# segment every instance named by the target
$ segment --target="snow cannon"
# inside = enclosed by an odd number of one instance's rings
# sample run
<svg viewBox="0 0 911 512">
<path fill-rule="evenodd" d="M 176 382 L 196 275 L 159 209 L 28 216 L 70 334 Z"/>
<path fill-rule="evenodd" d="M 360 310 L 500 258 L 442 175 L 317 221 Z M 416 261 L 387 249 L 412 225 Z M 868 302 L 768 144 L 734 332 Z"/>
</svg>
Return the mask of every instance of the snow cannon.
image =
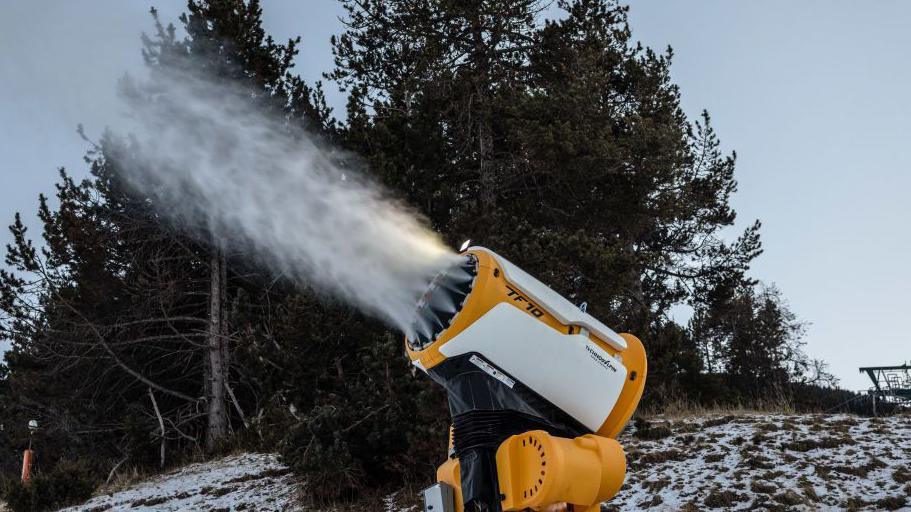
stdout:
<svg viewBox="0 0 911 512">
<path fill-rule="evenodd" d="M 435 276 L 417 304 L 415 318 L 404 344 L 413 364 L 446 389 L 451 416 L 449 458 L 437 469 L 437 483 L 423 492 L 426 512 L 488 512 L 556 510 L 595 512 L 620 489 L 626 474 L 625 452 L 615 439 L 637 407 L 646 380 L 647 364 L 643 343 L 631 334 L 619 334 L 571 302 L 506 259 L 483 247 L 472 247 L 461 253 L 459 262 Z"/>
</svg>

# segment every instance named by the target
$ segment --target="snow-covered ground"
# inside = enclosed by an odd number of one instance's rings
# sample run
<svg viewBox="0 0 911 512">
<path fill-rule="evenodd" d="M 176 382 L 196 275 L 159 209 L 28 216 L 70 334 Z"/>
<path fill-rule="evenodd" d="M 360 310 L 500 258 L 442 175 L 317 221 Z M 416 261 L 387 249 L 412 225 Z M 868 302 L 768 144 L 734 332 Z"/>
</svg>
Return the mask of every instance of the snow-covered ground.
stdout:
<svg viewBox="0 0 911 512">
<path fill-rule="evenodd" d="M 163 511 L 274 511 L 301 510 L 294 505 L 295 486 L 293 477 L 285 466 L 279 463 L 276 455 L 248 453 L 205 463 L 193 464 L 118 492 L 99 495 L 82 505 L 63 510 L 70 512 L 95 512 L 128 510 L 138 512 Z"/>
<path fill-rule="evenodd" d="M 911 510 L 911 416 L 873 419 L 842 415 L 776 415 L 742 414 L 734 416 L 711 416 L 677 419 L 658 419 L 626 429 L 620 440 L 627 450 L 629 471 L 623 490 L 607 506 L 607 510 L 805 510 Z M 119 492 L 99 495 L 86 504 L 66 510 L 71 512 L 134 511 L 252 511 L 303 510 L 295 504 L 296 484 L 289 472 L 272 454 L 246 454 L 186 467 Z M 417 512 L 417 507 L 403 507 L 393 495 L 369 509 L 399 512 Z"/>
<path fill-rule="evenodd" d="M 628 451 L 629 475 L 623 489 L 609 504 L 608 510 L 694 510 L 715 509 L 738 510 L 911 510 L 911 415 L 872 419 L 843 415 L 760 415 L 756 414 L 705 418 L 653 420 L 647 428 L 629 428 L 619 439 Z"/>
</svg>

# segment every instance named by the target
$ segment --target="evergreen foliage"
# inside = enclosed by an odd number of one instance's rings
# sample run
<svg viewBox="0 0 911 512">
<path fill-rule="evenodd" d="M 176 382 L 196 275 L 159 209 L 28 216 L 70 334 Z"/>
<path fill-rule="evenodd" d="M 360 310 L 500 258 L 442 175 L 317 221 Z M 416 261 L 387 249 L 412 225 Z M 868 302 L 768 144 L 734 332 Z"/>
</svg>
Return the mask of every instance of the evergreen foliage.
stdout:
<svg viewBox="0 0 911 512">
<path fill-rule="evenodd" d="M 95 487 L 96 483 L 87 467 L 81 462 L 74 462 L 62 460 L 48 471 L 36 471 L 30 480 L 28 484 L 22 484 L 16 477 L 8 475 L 0 476 L 0 492 L 10 509 L 16 512 L 30 512 L 44 510 L 53 510 L 66 506 L 80 503 L 90 498 Z"/>
<path fill-rule="evenodd" d="M 627 9 L 609 0 L 560 0 L 561 19 L 541 20 L 542 3 L 534 0 L 420 1 L 342 0 L 347 11 L 347 29 L 332 41 L 336 67 L 327 74 L 350 93 L 345 122 L 334 120 L 319 84 L 307 84 L 291 72 L 301 39 L 279 44 L 264 33 L 258 0 L 191 0 L 181 22 L 187 37 L 154 19 L 155 33 L 143 39 L 143 54 L 152 73 L 162 64 L 201 55 L 214 74 L 245 84 L 254 100 L 314 134 L 359 155 L 376 178 L 421 212 L 453 246 L 468 238 L 498 251 L 614 327 L 641 336 L 650 355 L 646 401 L 657 407 L 670 398 L 727 404 L 790 394 L 796 381 L 808 386 L 827 382 L 825 368 L 800 352 L 801 326 L 775 289 L 758 286 L 747 271 L 761 251 L 758 220 L 729 242 L 720 233 L 734 224 L 735 156 L 723 154 L 707 113 L 690 122 L 680 108 L 680 92 L 669 76 L 673 52 L 657 53 L 634 43 L 626 19 Z M 17 214 L 0 281 L 0 335 L 14 345 L 0 369 L 0 409 L 9 434 L 0 441 L 4 454 L 21 449 L 28 435 L 17 427 L 33 417 L 40 418 L 39 450 L 60 459 L 93 458 L 92 474 L 101 479 L 120 462 L 158 467 L 204 445 L 211 397 L 206 359 L 213 246 L 160 219 L 147 199 L 124 188 L 110 152 L 126 149 L 107 135 L 86 156 L 93 177 L 78 184 L 61 169 L 56 208 L 42 196 L 39 207 L 43 244 L 33 242 Z M 309 495 L 323 499 L 352 498 L 364 489 L 426 479 L 445 450 L 448 415 L 443 394 L 407 364 L 400 336 L 345 306 L 321 299 L 255 266 L 243 252 L 227 252 L 224 290 L 227 381 L 226 422 L 236 444 L 281 451 L 288 463 L 307 478 Z M 672 308 L 685 304 L 695 311 L 687 326 L 672 320 Z"/>
</svg>

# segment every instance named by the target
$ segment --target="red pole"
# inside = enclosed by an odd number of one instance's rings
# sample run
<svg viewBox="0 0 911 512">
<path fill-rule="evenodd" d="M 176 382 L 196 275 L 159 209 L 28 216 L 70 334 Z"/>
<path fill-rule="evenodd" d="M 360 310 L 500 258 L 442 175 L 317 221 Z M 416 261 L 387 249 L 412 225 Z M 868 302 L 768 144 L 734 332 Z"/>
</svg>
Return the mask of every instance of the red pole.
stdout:
<svg viewBox="0 0 911 512">
<path fill-rule="evenodd" d="M 21 479 L 22 484 L 27 484 L 30 478 L 31 469 L 33 460 L 34 454 L 33 450 L 28 449 L 23 452 L 23 461 Z"/>
</svg>

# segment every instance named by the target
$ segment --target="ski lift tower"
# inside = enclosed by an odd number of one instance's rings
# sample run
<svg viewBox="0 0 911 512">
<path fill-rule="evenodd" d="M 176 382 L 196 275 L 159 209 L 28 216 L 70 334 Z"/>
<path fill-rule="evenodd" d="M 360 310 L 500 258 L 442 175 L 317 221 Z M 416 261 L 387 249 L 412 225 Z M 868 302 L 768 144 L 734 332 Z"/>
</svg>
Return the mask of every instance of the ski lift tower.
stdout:
<svg viewBox="0 0 911 512">
<path fill-rule="evenodd" d="M 907 364 L 898 366 L 864 367 L 859 369 L 861 373 L 866 373 L 873 383 L 870 393 L 873 398 L 873 411 L 876 415 L 876 404 L 877 400 L 899 406 L 911 406 L 911 365 Z"/>
</svg>

